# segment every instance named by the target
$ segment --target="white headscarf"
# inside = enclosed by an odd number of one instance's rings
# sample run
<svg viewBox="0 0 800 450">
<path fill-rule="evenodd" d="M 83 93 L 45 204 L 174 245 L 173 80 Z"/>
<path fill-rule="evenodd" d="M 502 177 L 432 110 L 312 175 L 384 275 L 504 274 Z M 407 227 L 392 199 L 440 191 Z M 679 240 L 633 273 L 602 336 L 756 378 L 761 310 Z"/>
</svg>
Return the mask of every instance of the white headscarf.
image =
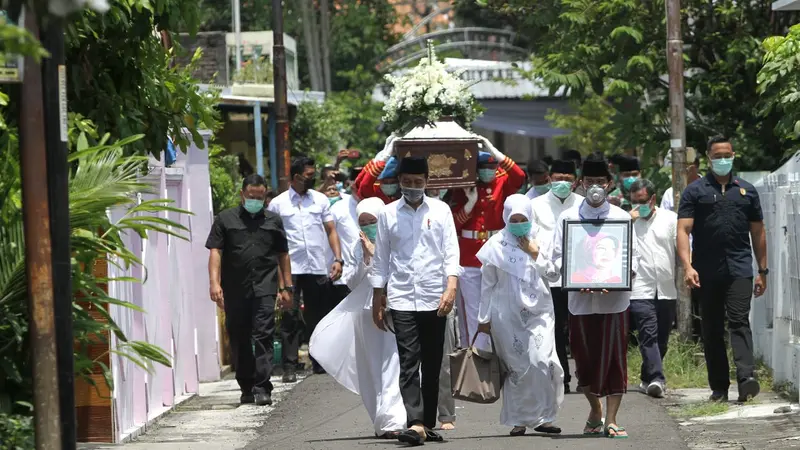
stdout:
<svg viewBox="0 0 800 450">
<path fill-rule="evenodd" d="M 372 197 L 360 201 L 356 208 L 356 219 L 360 218 L 361 214 L 366 213 L 371 215 L 377 218 L 381 210 L 385 206 L 384 201 L 377 197 Z"/>
<path fill-rule="evenodd" d="M 476 256 L 482 263 L 492 265 L 524 281 L 529 282 L 537 275 L 535 270 L 529 263 L 531 257 L 519 247 L 518 238 L 508 230 L 509 218 L 515 214 L 521 214 L 531 222 L 532 210 L 531 201 L 527 196 L 520 194 L 513 194 L 506 199 L 504 203 L 503 218 L 506 224 L 502 232 L 493 236 L 485 243 Z M 527 238 L 534 239 L 537 233 L 537 228 L 534 223 Z"/>
</svg>

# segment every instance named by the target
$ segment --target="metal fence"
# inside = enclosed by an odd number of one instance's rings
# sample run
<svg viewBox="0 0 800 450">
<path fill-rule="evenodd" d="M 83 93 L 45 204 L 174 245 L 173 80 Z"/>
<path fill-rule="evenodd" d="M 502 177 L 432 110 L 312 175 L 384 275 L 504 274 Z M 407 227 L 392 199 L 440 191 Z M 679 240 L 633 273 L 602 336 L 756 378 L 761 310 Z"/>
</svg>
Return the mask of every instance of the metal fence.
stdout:
<svg viewBox="0 0 800 450">
<path fill-rule="evenodd" d="M 779 169 L 755 183 L 760 195 L 767 234 L 769 276 L 767 292 L 763 298 L 753 300 L 751 316 L 755 354 L 772 367 L 776 382 L 789 382 L 800 388 L 800 151 L 795 156 Z"/>
</svg>

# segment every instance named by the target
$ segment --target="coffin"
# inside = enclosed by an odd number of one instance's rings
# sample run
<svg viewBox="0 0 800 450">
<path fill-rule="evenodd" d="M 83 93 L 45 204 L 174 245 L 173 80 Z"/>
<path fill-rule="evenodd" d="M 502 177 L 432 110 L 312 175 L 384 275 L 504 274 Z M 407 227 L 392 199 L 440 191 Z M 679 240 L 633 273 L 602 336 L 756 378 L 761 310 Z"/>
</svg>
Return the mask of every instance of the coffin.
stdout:
<svg viewBox="0 0 800 450">
<path fill-rule="evenodd" d="M 429 176 L 428 187 L 432 189 L 443 189 L 462 188 L 475 186 L 477 181 L 477 172 L 478 154 L 480 141 L 451 119 L 444 118 L 430 125 L 422 125 L 413 129 L 399 140 L 395 141 L 395 154 L 401 162 L 404 157 L 415 156 L 427 157 L 429 169 Z"/>
</svg>

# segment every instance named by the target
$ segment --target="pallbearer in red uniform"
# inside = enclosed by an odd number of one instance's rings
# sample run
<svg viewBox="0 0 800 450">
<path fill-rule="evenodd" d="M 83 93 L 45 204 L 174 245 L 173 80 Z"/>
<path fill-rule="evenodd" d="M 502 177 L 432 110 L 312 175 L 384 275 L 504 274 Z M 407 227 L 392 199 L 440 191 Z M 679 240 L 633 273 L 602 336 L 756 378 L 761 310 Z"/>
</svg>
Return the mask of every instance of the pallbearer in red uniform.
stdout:
<svg viewBox="0 0 800 450">
<path fill-rule="evenodd" d="M 355 187 L 354 190 L 361 199 L 374 197 L 378 197 L 388 204 L 400 198 L 400 191 L 396 172 L 397 166 L 397 161 L 394 156 L 394 141 L 399 138 L 395 135 L 391 135 L 386 141 L 385 148 L 374 157 L 363 169 L 354 183 Z"/>
<path fill-rule="evenodd" d="M 515 162 L 500 152 L 485 137 L 475 136 L 483 142 L 485 151 L 479 152 L 478 165 L 478 184 L 476 188 L 454 191 L 451 203 L 458 235 L 459 235 L 460 263 L 463 268 L 463 273 L 459 280 L 459 293 L 456 304 L 458 311 L 461 341 L 461 346 L 468 347 L 477 330 L 481 287 L 481 264 L 475 256 L 488 238 L 504 228 L 503 207 L 505 199 L 519 190 L 525 180 L 525 173 Z M 490 349 L 488 335 L 480 334 L 475 344 L 479 348 Z"/>
</svg>

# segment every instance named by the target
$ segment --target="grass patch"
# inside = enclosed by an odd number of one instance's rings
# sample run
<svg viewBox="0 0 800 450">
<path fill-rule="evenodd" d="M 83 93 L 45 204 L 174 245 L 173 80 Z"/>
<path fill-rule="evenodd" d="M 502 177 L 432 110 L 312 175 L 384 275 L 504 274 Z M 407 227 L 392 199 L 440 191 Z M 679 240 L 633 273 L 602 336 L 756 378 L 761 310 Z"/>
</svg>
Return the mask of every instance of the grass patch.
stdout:
<svg viewBox="0 0 800 450">
<path fill-rule="evenodd" d="M 725 402 L 701 402 L 682 405 L 678 407 L 670 408 L 669 413 L 675 417 L 684 418 L 689 418 L 718 415 L 726 413 L 729 409 L 729 404 Z"/>
<path fill-rule="evenodd" d="M 693 388 L 708 388 L 707 372 L 702 345 L 682 339 L 676 332 L 670 336 L 668 351 L 663 366 L 668 387 L 672 389 Z M 639 385 L 642 359 L 638 346 L 630 346 L 628 353 L 628 377 L 629 387 L 635 387 Z M 762 391 L 767 391 L 775 387 L 772 370 L 758 359 L 756 367 L 756 376 L 762 387 Z M 732 386 L 736 384 L 736 372 L 731 351 L 729 345 L 727 350 Z"/>
</svg>

